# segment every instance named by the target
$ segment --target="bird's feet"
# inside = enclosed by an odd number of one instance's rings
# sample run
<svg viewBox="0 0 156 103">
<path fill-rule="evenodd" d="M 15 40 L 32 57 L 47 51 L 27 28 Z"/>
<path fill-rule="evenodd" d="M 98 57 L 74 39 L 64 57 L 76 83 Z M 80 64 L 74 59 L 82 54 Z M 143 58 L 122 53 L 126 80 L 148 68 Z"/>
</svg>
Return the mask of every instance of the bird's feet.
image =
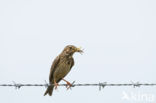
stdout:
<svg viewBox="0 0 156 103">
<path fill-rule="evenodd" d="M 67 90 L 72 87 L 72 84 L 64 79 L 61 80 L 63 80 L 67 83 L 66 86 Z"/>
<path fill-rule="evenodd" d="M 55 91 L 59 85 L 58 83 L 54 82 L 54 83 Z"/>
<path fill-rule="evenodd" d="M 72 84 L 70 82 L 66 82 L 67 84 L 66 89 L 67 87 L 67 90 L 72 87 Z"/>
</svg>

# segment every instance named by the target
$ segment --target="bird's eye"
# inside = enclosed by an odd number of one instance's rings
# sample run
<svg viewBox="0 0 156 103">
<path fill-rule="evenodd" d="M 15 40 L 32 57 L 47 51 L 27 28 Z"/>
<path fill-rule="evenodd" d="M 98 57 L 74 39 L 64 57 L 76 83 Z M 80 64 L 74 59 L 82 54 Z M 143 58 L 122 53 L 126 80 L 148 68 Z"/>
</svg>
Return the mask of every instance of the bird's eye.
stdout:
<svg viewBox="0 0 156 103">
<path fill-rule="evenodd" d="M 73 47 L 69 47 L 70 51 L 72 48 Z"/>
</svg>

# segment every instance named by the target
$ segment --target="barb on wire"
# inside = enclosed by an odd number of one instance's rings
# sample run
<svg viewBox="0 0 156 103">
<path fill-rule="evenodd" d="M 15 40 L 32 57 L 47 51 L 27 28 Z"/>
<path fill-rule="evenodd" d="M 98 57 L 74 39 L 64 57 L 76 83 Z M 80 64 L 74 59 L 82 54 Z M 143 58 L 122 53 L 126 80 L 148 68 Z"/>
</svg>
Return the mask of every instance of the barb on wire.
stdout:
<svg viewBox="0 0 156 103">
<path fill-rule="evenodd" d="M 142 83 L 138 82 L 134 83 L 136 82 L 126 83 L 111 83 L 103 82 L 93 84 L 93 83 L 88 84 L 90 83 L 79 84 L 75 84 L 75 82 L 74 80 L 71 84 L 73 85 L 69 88 L 71 89 L 72 87 L 81 86 L 98 86 L 99 87 L 99 91 L 100 90 L 105 87 L 108 86 L 112 86 L 110 87 L 115 86 L 131 86 L 135 88 L 135 87 L 148 86 L 156 86 L 156 83 Z M 27 84 L 17 83 L 13 81 L 13 83 L 11 84 L 0 84 L 0 87 L 15 87 L 15 89 L 20 89 L 22 87 L 31 87 L 29 86 L 38 87 L 42 87 L 43 86 L 47 88 L 49 86 L 54 85 L 52 84 L 48 84 L 45 80 L 45 83 L 43 84 Z M 59 84 L 59 86 L 67 86 L 67 84 Z"/>
<path fill-rule="evenodd" d="M 100 92 L 102 87 L 103 89 L 107 84 L 107 82 L 103 82 L 105 83 L 99 83 L 99 90 Z"/>
<path fill-rule="evenodd" d="M 45 86 L 47 89 L 49 85 L 45 79 Z"/>
<path fill-rule="evenodd" d="M 135 82 L 131 81 L 133 85 L 134 89 L 136 87 L 140 87 L 142 85 L 138 82 L 134 83 Z"/>
<path fill-rule="evenodd" d="M 17 83 L 13 81 L 13 86 L 14 84 L 15 89 L 20 89 L 22 85 L 23 84 L 17 84 Z"/>
</svg>

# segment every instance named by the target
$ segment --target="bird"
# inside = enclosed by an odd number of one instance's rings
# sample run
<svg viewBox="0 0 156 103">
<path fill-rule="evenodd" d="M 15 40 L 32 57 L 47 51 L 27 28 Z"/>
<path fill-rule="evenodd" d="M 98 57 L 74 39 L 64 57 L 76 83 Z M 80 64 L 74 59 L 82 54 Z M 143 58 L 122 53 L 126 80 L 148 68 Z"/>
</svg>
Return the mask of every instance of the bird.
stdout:
<svg viewBox="0 0 156 103">
<path fill-rule="evenodd" d="M 46 91 L 45 90 L 44 96 L 48 94 L 50 96 L 52 96 L 53 91 L 54 87 L 56 90 L 58 85 L 59 86 L 58 82 L 59 83 L 62 80 L 66 82 L 67 84 L 67 89 L 71 87 L 72 85 L 72 84 L 63 78 L 69 73 L 71 69 L 74 65 L 74 60 L 73 55 L 75 52 L 79 52 L 81 55 L 83 52 L 84 51 L 80 49 L 73 45 L 67 45 L 63 50 L 54 60 L 51 66 L 50 71 L 49 77 L 49 81 L 50 87 L 49 85 Z"/>
</svg>

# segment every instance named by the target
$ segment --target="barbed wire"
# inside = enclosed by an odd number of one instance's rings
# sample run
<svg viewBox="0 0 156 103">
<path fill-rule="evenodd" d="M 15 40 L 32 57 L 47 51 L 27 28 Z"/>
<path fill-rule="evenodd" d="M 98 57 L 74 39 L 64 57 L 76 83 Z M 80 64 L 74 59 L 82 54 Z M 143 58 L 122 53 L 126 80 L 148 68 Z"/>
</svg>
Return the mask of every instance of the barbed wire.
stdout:
<svg viewBox="0 0 156 103">
<path fill-rule="evenodd" d="M 102 87 L 103 88 L 107 86 L 131 86 L 135 88 L 135 87 L 146 86 L 156 86 L 156 83 L 142 83 L 138 82 L 124 83 L 109 83 L 105 82 L 95 83 L 96 84 L 92 83 L 88 83 L 80 84 L 82 83 L 78 84 L 75 84 L 75 81 L 71 83 L 73 85 L 69 88 L 71 89 L 72 87 L 81 86 L 95 86 L 99 87 L 99 89 L 100 91 Z M 27 84 L 17 83 L 13 81 L 13 83 L 11 84 L 0 84 L 1 87 L 15 87 L 16 89 L 20 89 L 22 87 L 33 87 L 31 86 L 36 87 L 43 87 L 41 86 L 48 88 L 46 87 L 50 86 L 54 84 L 48 84 L 45 80 L 45 83 L 43 84 Z M 59 84 L 59 86 L 66 86 L 67 88 L 67 84 Z"/>
</svg>

